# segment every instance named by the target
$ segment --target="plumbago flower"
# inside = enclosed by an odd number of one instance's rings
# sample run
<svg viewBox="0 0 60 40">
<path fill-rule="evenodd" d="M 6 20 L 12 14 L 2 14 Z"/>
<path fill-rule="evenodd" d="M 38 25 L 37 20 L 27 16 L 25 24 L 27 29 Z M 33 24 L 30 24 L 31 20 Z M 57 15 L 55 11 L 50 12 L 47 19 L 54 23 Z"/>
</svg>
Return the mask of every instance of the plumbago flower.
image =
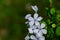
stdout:
<svg viewBox="0 0 60 40">
<path fill-rule="evenodd" d="M 31 14 L 27 14 L 25 17 L 25 19 L 29 19 L 27 20 L 30 21 L 25 23 L 29 23 L 30 26 L 36 24 L 34 25 L 39 25 L 40 23 L 38 22 L 42 20 L 42 17 L 38 17 L 37 10 L 38 10 L 37 6 L 32 6 L 32 8 L 35 12 L 34 17 L 31 16 Z"/>
<path fill-rule="evenodd" d="M 34 18 L 30 16 L 32 15 L 29 14 L 24 18 L 28 19 L 29 22 L 28 22 L 30 26 L 36 24 L 34 25 L 39 25 L 40 23 L 38 22 L 42 20 L 42 17 L 38 17 L 38 14 L 36 12 L 34 15 Z"/>
<path fill-rule="evenodd" d="M 45 28 L 45 24 L 44 23 L 40 23 L 40 22 L 43 18 L 40 16 L 39 18 L 37 12 L 38 11 L 38 7 L 36 6 L 31 6 L 32 8 L 35 12 L 34 16 L 32 18 L 31 14 L 27 14 L 25 17 L 25 19 L 29 20 L 25 23 L 27 24 L 31 27 L 28 28 L 29 33 L 28 34 L 25 38 L 25 40 L 31 40 L 29 39 L 34 40 L 45 40 L 45 36 L 44 38 L 43 34 L 47 34 L 47 30 L 45 29 L 43 28 Z M 29 34 L 33 34 L 34 35 L 29 35 Z"/>
</svg>

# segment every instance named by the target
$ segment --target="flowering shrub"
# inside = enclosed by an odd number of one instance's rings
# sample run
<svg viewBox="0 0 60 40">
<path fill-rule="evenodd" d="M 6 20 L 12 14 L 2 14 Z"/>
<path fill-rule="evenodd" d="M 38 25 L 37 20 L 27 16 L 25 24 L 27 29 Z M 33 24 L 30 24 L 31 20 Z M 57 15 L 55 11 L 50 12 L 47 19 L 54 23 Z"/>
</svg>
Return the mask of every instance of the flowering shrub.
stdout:
<svg viewBox="0 0 60 40">
<path fill-rule="evenodd" d="M 37 11 L 38 11 L 38 9 L 37 6 L 31 6 L 33 10 L 36 12 L 35 12 L 33 17 L 31 16 L 31 14 L 29 14 L 25 16 L 25 19 L 29 20 L 26 22 L 27 25 L 29 25 L 29 28 L 28 29 L 29 32 L 28 32 L 28 35 L 25 37 L 25 40 L 33 39 L 32 40 L 60 40 L 60 10 L 57 10 L 57 8 L 56 7 L 54 7 L 53 2 L 54 0 L 48 0 L 50 4 L 50 5 L 47 7 L 46 8 L 44 7 L 45 9 L 43 9 L 44 11 L 43 13 L 46 13 L 44 15 L 47 15 L 45 17 L 43 16 L 41 17 L 41 16 L 39 17 Z M 43 23 L 42 21 L 44 21 Z M 40 14 L 43 15 L 43 14 Z M 46 22 L 44 23 L 44 22 Z M 39 2 L 38 2 L 39 3 Z M 45 18 L 45 19 L 44 19 Z"/>
<path fill-rule="evenodd" d="M 28 39 L 37 40 L 45 40 L 45 36 L 44 38 L 43 34 L 47 34 L 47 30 L 45 29 L 43 28 L 45 28 L 45 24 L 43 23 L 41 23 L 41 21 L 43 18 L 42 17 L 38 17 L 38 12 L 37 14 L 38 8 L 37 6 L 32 6 L 32 8 L 35 12 L 34 16 L 32 18 L 31 14 L 27 14 L 25 17 L 25 19 L 27 19 L 29 20 L 25 23 L 31 27 L 28 28 L 29 32 L 28 34 L 25 38 L 25 40 L 30 40 Z"/>
</svg>

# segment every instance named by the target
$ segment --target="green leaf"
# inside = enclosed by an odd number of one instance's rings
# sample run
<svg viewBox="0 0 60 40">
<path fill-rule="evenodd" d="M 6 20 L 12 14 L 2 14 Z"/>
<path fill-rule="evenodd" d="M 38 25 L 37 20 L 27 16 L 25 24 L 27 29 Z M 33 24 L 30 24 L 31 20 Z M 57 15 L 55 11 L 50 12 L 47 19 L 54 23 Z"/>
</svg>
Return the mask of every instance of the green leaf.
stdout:
<svg viewBox="0 0 60 40">
<path fill-rule="evenodd" d="M 47 20 L 48 24 L 51 24 L 51 21 L 49 19 Z"/>
<path fill-rule="evenodd" d="M 48 16 L 51 18 L 50 12 L 49 14 L 48 12 Z"/>
<path fill-rule="evenodd" d="M 60 36 L 60 26 L 58 26 L 56 30 L 56 35 L 59 36 Z"/>
<path fill-rule="evenodd" d="M 52 4 L 52 0 L 49 0 L 50 4 Z"/>
<path fill-rule="evenodd" d="M 60 11 L 57 11 L 57 17 L 56 15 L 57 20 L 60 20 Z"/>
<path fill-rule="evenodd" d="M 50 11 L 51 14 L 54 14 L 55 12 L 55 8 L 51 8 Z"/>
<path fill-rule="evenodd" d="M 55 28 L 56 26 L 55 22 L 53 25 L 52 23 L 52 28 Z"/>
<path fill-rule="evenodd" d="M 53 38 L 53 36 L 54 32 L 52 28 L 49 28 L 48 31 L 47 37 L 49 38 Z"/>
</svg>

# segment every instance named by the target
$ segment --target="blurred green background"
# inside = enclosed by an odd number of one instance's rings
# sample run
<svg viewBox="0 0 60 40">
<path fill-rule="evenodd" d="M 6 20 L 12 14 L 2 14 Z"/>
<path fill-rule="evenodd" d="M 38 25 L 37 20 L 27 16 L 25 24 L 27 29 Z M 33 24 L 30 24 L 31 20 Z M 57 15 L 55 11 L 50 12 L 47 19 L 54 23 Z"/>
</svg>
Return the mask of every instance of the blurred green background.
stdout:
<svg viewBox="0 0 60 40">
<path fill-rule="evenodd" d="M 27 35 L 28 31 L 27 28 L 28 28 L 27 25 L 25 23 L 26 20 L 25 20 L 25 16 L 26 14 L 29 14 L 29 13 L 33 15 L 34 14 L 34 11 L 31 9 L 31 5 L 37 5 L 38 7 L 39 8 L 38 13 L 40 16 L 42 16 L 43 18 L 48 19 L 49 17 L 47 16 L 47 12 L 45 8 L 49 8 L 50 9 L 52 7 L 56 8 L 56 10 L 59 16 L 57 16 L 57 19 L 59 19 L 59 20 L 57 20 L 59 24 L 60 19 L 59 17 L 60 17 L 60 14 L 59 13 L 60 13 L 60 0 L 53 0 L 53 2 L 52 5 L 50 5 L 49 0 L 0 0 L 0 40 L 24 40 L 25 37 Z M 57 10 L 58 10 L 58 11 Z M 60 25 L 60 24 L 59 25 Z M 59 29 L 60 30 L 60 29 Z"/>
</svg>

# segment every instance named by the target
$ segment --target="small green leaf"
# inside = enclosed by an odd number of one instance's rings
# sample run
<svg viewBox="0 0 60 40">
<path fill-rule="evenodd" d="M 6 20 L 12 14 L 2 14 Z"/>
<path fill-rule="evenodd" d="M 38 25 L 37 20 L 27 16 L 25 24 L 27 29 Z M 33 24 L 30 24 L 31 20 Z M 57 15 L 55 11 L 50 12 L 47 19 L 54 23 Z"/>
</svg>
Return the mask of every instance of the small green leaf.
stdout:
<svg viewBox="0 0 60 40">
<path fill-rule="evenodd" d="M 55 28 L 56 26 L 56 24 L 52 24 L 52 28 Z"/>
<path fill-rule="evenodd" d="M 57 20 L 60 20 L 60 11 L 58 11 L 56 16 Z"/>
<path fill-rule="evenodd" d="M 52 0 L 49 0 L 50 4 L 52 4 Z"/>
<path fill-rule="evenodd" d="M 50 11 L 51 14 L 54 14 L 55 12 L 55 8 L 51 8 Z"/>
<path fill-rule="evenodd" d="M 56 30 L 56 33 L 59 37 L 60 35 L 60 26 L 58 26 Z"/>
<path fill-rule="evenodd" d="M 47 21 L 47 23 L 50 25 L 52 23 L 54 22 L 49 19 Z"/>
<path fill-rule="evenodd" d="M 51 21 L 49 19 L 47 20 L 48 24 L 51 24 Z"/>
</svg>

